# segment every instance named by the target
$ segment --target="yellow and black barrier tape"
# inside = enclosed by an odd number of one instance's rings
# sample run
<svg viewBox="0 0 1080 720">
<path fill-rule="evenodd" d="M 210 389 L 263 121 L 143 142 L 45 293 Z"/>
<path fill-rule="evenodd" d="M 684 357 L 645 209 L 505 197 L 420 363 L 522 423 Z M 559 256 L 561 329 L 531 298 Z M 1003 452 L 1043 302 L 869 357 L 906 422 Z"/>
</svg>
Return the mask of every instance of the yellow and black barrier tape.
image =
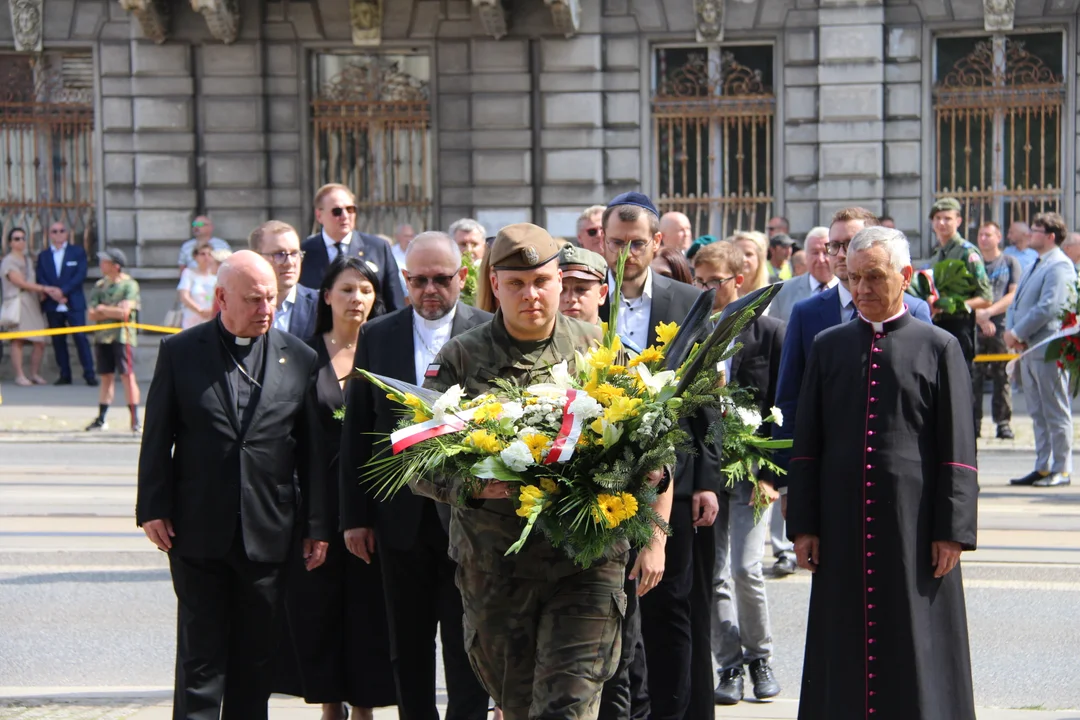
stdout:
<svg viewBox="0 0 1080 720">
<path fill-rule="evenodd" d="M 79 333 L 88 333 L 125 327 L 143 331 L 167 334 L 174 334 L 180 332 L 180 328 L 139 323 L 127 323 L 118 322 L 93 325 L 73 327 L 52 328 L 40 330 L 22 331 L 0 332 L 0 341 L 64 335 Z"/>
</svg>

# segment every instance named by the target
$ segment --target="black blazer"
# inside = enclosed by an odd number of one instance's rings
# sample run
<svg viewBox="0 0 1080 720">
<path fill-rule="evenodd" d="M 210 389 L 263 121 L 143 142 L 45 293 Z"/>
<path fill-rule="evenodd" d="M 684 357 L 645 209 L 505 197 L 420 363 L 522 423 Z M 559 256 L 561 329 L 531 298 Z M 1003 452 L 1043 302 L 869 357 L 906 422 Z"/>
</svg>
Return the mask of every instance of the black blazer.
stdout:
<svg viewBox="0 0 1080 720">
<path fill-rule="evenodd" d="M 136 519 L 139 525 L 154 519 L 171 519 L 176 533 L 172 552 L 188 557 L 222 558 L 230 548 L 239 522 L 248 558 L 260 562 L 284 562 L 296 525 L 306 539 L 329 540 L 333 528 L 326 511 L 324 470 L 326 459 L 322 457 L 315 402 L 316 352 L 293 336 L 271 328 L 267 337 L 262 388 L 257 405 L 246 429 L 241 427 L 226 373 L 228 369 L 217 320 L 204 323 L 163 340 L 147 397 L 143 438 L 139 462 Z M 306 517 L 296 516 L 300 497 L 305 497 Z"/>
<path fill-rule="evenodd" d="M 388 243 L 377 237 L 354 231 L 352 239 L 346 247 L 345 253 L 347 257 L 356 257 L 373 264 L 380 283 L 377 293 L 388 313 L 406 306 L 401 284 L 399 268 Z M 317 290 L 320 286 L 330 263 L 327 248 L 321 232 L 308 237 L 302 244 L 301 249 L 305 252 L 299 282 L 303 286 Z"/>
<path fill-rule="evenodd" d="M 379 500 L 362 481 L 364 464 L 376 453 L 389 450 L 386 444 L 380 441 L 396 428 L 400 419 L 399 406 L 386 398 L 385 394 L 363 379 L 356 379 L 349 382 L 340 455 L 340 513 L 342 530 L 363 527 L 374 527 L 380 542 L 397 549 L 407 549 L 413 546 L 418 536 L 425 503 L 435 502 L 402 489 L 390 500 Z M 405 308 L 362 325 L 354 365 L 372 372 L 412 383 L 416 383 L 414 354 L 413 309 Z M 450 336 L 456 336 L 491 319 L 491 314 L 458 302 Z"/>
<path fill-rule="evenodd" d="M 731 381 L 752 392 L 761 416 L 766 418 L 775 404 L 782 349 L 786 326 L 784 322 L 769 316 L 762 316 L 744 328 L 736 340 L 743 345 L 731 359 Z M 773 481 L 772 472 L 762 470 L 759 474 L 759 479 Z M 763 430 L 767 436 L 771 430 Z"/>
<path fill-rule="evenodd" d="M 713 418 L 710 412 L 703 412 L 682 421 L 683 429 L 691 435 L 692 453 L 678 453 L 676 466 L 674 495 L 675 499 L 689 499 L 696 490 L 710 490 L 719 494 L 723 484 L 720 457 L 715 447 L 704 442 Z M 681 325 L 701 291 L 691 285 L 670 279 L 653 272 L 652 277 L 652 294 L 649 324 L 650 345 L 657 343 L 656 328 L 659 323 L 675 322 Z M 600 309 L 601 318 L 606 322 L 609 317 L 608 307 L 618 299 L 610 298 Z"/>
<path fill-rule="evenodd" d="M 319 298 L 319 292 L 300 285 L 296 286 L 297 293 L 294 304 L 290 312 L 288 332 L 304 341 L 311 340 L 315 334 L 316 316 Z"/>
</svg>

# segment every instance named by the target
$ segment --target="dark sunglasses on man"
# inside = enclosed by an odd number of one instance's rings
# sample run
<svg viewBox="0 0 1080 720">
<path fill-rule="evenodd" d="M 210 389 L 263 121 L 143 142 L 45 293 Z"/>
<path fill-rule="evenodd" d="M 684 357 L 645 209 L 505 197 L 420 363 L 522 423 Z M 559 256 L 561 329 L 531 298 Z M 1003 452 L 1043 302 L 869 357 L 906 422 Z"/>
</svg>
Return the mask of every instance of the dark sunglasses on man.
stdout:
<svg viewBox="0 0 1080 720">
<path fill-rule="evenodd" d="M 430 277 L 422 275 L 413 275 L 406 272 L 405 277 L 411 287 L 418 290 L 424 289 L 431 283 L 441 288 L 448 288 L 458 273 L 447 275 L 438 275 Z"/>
<path fill-rule="evenodd" d="M 587 235 L 591 237 L 595 237 L 602 232 L 602 228 L 590 228 L 586 230 Z"/>
<path fill-rule="evenodd" d="M 336 207 L 332 208 L 331 213 L 335 218 L 340 218 L 344 213 L 348 213 L 350 215 L 355 215 L 357 211 L 356 206 L 350 205 L 351 206 L 340 207 Z"/>
</svg>

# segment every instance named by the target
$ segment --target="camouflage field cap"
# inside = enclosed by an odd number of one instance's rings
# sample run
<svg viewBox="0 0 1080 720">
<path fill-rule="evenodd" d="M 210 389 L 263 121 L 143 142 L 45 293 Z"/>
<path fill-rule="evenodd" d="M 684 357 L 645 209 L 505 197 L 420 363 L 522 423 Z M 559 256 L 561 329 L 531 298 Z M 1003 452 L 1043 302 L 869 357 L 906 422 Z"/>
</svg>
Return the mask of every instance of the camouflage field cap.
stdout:
<svg viewBox="0 0 1080 720">
<path fill-rule="evenodd" d="M 544 228 L 528 223 L 520 223 L 506 226 L 500 229 L 489 251 L 492 270 L 529 270 L 537 268 L 558 257 L 560 252 L 560 245 Z"/>
<path fill-rule="evenodd" d="M 559 264 L 564 276 L 578 277 L 583 279 L 598 280 L 602 282 L 606 281 L 608 267 L 605 258 L 598 253 L 568 243 L 561 251 L 559 257 Z"/>
<path fill-rule="evenodd" d="M 938 200 L 932 205 L 929 217 L 932 221 L 937 212 L 951 211 L 962 212 L 962 208 L 960 203 L 957 199 L 950 197 L 946 197 Z"/>
</svg>

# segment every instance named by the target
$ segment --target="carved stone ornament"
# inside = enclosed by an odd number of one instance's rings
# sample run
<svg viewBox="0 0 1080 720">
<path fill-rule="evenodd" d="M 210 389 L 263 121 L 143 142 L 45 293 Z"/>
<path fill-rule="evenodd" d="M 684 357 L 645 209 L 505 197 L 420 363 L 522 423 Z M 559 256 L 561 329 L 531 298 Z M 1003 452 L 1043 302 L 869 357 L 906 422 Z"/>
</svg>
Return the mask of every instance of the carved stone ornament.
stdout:
<svg viewBox="0 0 1080 720">
<path fill-rule="evenodd" d="M 9 0 L 9 6 L 14 39 L 15 50 L 19 52 L 41 52 L 43 48 L 42 35 L 43 0 Z"/>
<path fill-rule="evenodd" d="M 237 0 L 191 0 L 192 8 L 203 15 L 212 36 L 226 44 L 230 44 L 237 39 L 240 26 L 240 14 Z"/>
<path fill-rule="evenodd" d="M 579 30 L 581 9 L 579 0 L 544 0 L 550 9 L 556 30 L 568 38 L 574 36 Z"/>
<path fill-rule="evenodd" d="M 383 0 L 350 0 L 350 9 L 352 33 L 352 44 L 358 46 L 371 46 L 380 44 L 383 13 Z"/>
<path fill-rule="evenodd" d="M 723 40 L 724 0 L 695 0 L 696 33 L 698 42 L 714 43 Z"/>
<path fill-rule="evenodd" d="M 508 19 L 501 0 L 472 0 L 473 5 L 477 8 L 481 23 L 486 33 L 497 39 L 504 37 L 508 31 Z"/>
<path fill-rule="evenodd" d="M 1015 0 L 983 0 L 984 12 L 984 29 L 988 32 L 1010 31 L 1014 29 Z"/>
<path fill-rule="evenodd" d="M 167 37 L 169 14 L 169 3 L 165 0 L 118 0 L 121 7 L 135 16 L 141 27 L 145 36 L 158 44 L 164 43 Z"/>
</svg>

